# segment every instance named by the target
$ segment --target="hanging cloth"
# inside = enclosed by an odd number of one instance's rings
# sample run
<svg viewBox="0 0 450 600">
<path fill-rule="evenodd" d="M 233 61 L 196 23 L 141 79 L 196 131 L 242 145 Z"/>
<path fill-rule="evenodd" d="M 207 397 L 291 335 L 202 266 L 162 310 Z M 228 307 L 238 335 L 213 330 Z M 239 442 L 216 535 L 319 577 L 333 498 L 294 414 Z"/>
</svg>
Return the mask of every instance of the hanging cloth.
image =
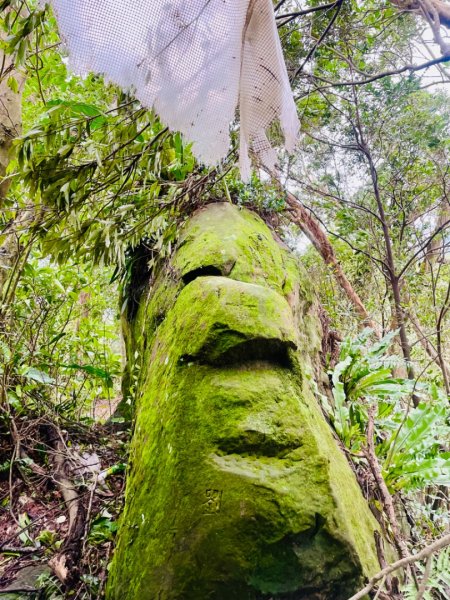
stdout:
<svg viewBox="0 0 450 600">
<path fill-rule="evenodd" d="M 236 108 L 239 107 L 240 129 L 240 166 L 242 177 L 247 180 L 250 175 L 250 151 L 271 171 L 276 163 L 276 154 L 267 137 L 267 131 L 273 122 L 280 122 L 287 151 L 293 151 L 298 137 L 299 122 L 279 39 L 271 0 L 132 0 L 50 0 L 57 18 L 61 35 L 68 51 L 70 68 L 81 77 L 91 72 L 104 75 L 106 79 L 125 89 L 131 89 L 143 106 L 155 110 L 163 122 L 173 130 L 181 132 L 187 141 L 192 142 L 192 150 L 197 159 L 209 166 L 218 164 L 230 151 L 230 123 L 236 118 Z"/>
</svg>

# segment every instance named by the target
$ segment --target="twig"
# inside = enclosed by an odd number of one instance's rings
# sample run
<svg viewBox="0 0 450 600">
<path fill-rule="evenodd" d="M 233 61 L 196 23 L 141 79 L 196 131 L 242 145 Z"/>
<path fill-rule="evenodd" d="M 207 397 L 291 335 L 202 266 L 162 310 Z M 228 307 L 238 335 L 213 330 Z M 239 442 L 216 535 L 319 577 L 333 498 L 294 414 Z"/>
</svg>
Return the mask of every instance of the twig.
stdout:
<svg viewBox="0 0 450 600">
<path fill-rule="evenodd" d="M 278 24 L 278 27 L 282 27 L 298 17 L 307 15 L 318 11 L 327 10 L 336 6 L 336 2 L 333 2 L 326 4 L 308 8 L 306 9 L 288 13 L 276 15 L 276 20 L 282 20 L 283 22 Z"/>
<path fill-rule="evenodd" d="M 9 595 L 21 593 L 24 594 L 36 594 L 34 593 L 41 591 L 37 588 L 10 588 L 12 589 L 4 590 L 0 590 L 0 597 L 4 595 L 11 596 Z"/>
<path fill-rule="evenodd" d="M 71 586 L 77 581 L 79 574 L 77 564 L 81 549 L 81 543 L 85 527 L 85 510 L 78 493 L 76 487 L 70 478 L 70 473 L 65 454 L 67 450 L 62 438 L 62 434 L 56 426 L 52 424 L 47 425 L 49 441 L 54 448 L 54 457 L 55 473 L 54 478 L 57 483 L 62 496 L 68 508 L 69 516 L 69 529 L 60 551 L 57 555 L 52 558 L 49 564 L 55 574 L 62 583 Z"/>
<path fill-rule="evenodd" d="M 368 84 L 383 78 L 392 76 L 402 74 L 408 71 L 411 73 L 420 71 L 442 63 L 446 63 L 450 61 L 450 56 L 446 55 L 430 60 L 418 65 L 410 64 L 405 65 L 397 69 L 392 70 L 388 70 L 375 74 L 364 79 L 349 81 L 334 81 L 305 72 L 304 76 L 310 79 L 316 79 L 332 86 L 341 87 L 350 87 Z"/>
<path fill-rule="evenodd" d="M 374 600 L 377 600 L 380 596 L 382 592 L 382 589 L 385 583 L 387 575 L 384 575 L 378 590 L 374 598 Z"/>
<path fill-rule="evenodd" d="M 374 421 L 376 406 L 372 405 L 369 409 L 368 417 L 367 440 L 367 447 L 365 453 L 367 459 L 374 478 L 380 491 L 385 512 L 389 520 L 391 527 L 395 543 L 401 557 L 405 558 L 409 557 L 409 552 L 406 544 L 402 537 L 396 515 L 393 502 L 392 497 L 383 478 L 378 460 L 376 456 L 374 442 Z"/>
<path fill-rule="evenodd" d="M 83 536 L 82 549 L 82 554 L 84 554 L 89 531 L 88 531 L 90 523 L 91 514 L 94 495 L 97 487 L 98 479 L 98 473 L 96 473 L 94 480 L 92 484 L 87 513 L 86 518 L 85 527 Z"/>
<path fill-rule="evenodd" d="M 416 562 L 422 561 L 442 549 L 450 545 L 450 533 L 449 533 L 426 547 L 416 554 L 400 559 L 384 569 L 372 577 L 367 585 L 355 595 L 351 596 L 348 600 L 360 600 L 370 592 L 378 581 L 382 580 L 384 576 L 388 575 L 393 572 Z"/>
<path fill-rule="evenodd" d="M 337 0 L 332 6 L 336 7 L 335 13 L 334 13 L 327 26 L 316 43 L 314 45 L 308 53 L 302 64 L 298 67 L 293 76 L 291 80 L 292 84 L 298 76 L 303 70 L 306 64 L 313 56 L 332 28 L 335 22 L 341 11 L 344 0 Z"/>
<path fill-rule="evenodd" d="M 28 554 L 36 553 L 42 550 L 42 548 L 40 547 L 26 547 L 20 548 L 22 547 L 7 546 L 3 546 L 0 551 L 1 554 L 6 553 Z"/>
<path fill-rule="evenodd" d="M 383 544 L 383 539 L 379 531 L 374 531 L 374 537 L 376 545 L 377 555 L 380 566 L 383 569 L 388 566 L 384 553 Z M 390 577 L 386 576 L 383 580 L 381 587 L 385 585 L 387 593 L 392 591 L 392 582 Z"/>
<path fill-rule="evenodd" d="M 108 573 L 108 566 L 112 551 L 113 546 L 111 542 L 109 542 L 105 559 L 105 562 L 104 567 L 100 575 L 100 584 L 98 590 L 98 598 L 101 598 L 106 581 Z"/>
<path fill-rule="evenodd" d="M 429 555 L 427 559 L 424 574 L 415 600 L 422 600 L 426 591 L 428 581 L 430 576 L 433 559 L 433 555 Z"/>
</svg>

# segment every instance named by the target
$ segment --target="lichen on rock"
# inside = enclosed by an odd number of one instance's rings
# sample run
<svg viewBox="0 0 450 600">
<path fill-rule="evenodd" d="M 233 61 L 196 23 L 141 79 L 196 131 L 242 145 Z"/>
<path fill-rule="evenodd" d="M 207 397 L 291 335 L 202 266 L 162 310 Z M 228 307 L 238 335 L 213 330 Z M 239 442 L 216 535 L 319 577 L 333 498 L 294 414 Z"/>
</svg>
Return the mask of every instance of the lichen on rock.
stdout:
<svg viewBox="0 0 450 600">
<path fill-rule="evenodd" d="M 124 511 L 108 585 L 109 600 L 186 600 L 345 599 L 358 589 L 365 577 L 379 570 L 374 541 L 375 523 L 351 470 L 332 435 L 312 393 L 313 364 L 320 344 L 320 326 L 316 317 L 313 293 L 297 261 L 276 241 L 263 221 L 251 212 L 226 204 L 212 204 L 197 212 L 187 224 L 173 257 L 142 297 L 138 313 L 128 325 L 128 347 L 140 356 L 135 427 Z"/>
</svg>

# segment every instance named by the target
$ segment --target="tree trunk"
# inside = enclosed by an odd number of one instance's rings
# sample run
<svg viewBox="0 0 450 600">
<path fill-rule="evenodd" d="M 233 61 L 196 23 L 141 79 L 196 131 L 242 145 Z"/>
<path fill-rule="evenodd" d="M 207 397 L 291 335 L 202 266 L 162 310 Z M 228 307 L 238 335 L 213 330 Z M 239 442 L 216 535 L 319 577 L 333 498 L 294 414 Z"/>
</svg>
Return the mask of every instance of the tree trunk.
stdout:
<svg viewBox="0 0 450 600">
<path fill-rule="evenodd" d="M 126 325 L 128 358 L 134 365 L 137 406 L 125 505 L 107 591 L 108 600 L 139 600 L 146 598 L 197 600 L 205 598 L 248 600 L 294 598 L 298 600 L 345 599 L 358 590 L 364 578 L 379 570 L 374 535 L 378 529 L 349 466 L 340 450 L 316 402 L 311 382 L 321 377 L 317 358 L 322 342 L 317 306 L 308 278 L 294 258 L 276 242 L 267 226 L 255 214 L 226 203 L 212 204 L 197 212 L 185 226 L 180 242 L 169 263 L 154 274 Z"/>
<path fill-rule="evenodd" d="M 391 0 L 392 4 L 396 5 L 400 10 L 413 11 L 424 17 L 424 11 L 431 17 L 437 16 L 440 24 L 447 28 L 450 28 L 450 5 L 443 0 L 430 0 L 426 1 L 422 0 Z"/>
<path fill-rule="evenodd" d="M 302 232 L 306 235 L 326 264 L 330 267 L 337 282 L 340 287 L 361 318 L 364 325 L 372 328 L 377 336 L 380 337 L 379 327 L 371 318 L 359 296 L 346 276 L 337 258 L 332 245 L 318 223 L 295 197 L 292 193 L 287 192 L 287 203 L 290 209 L 292 219 L 300 228 Z"/>
</svg>

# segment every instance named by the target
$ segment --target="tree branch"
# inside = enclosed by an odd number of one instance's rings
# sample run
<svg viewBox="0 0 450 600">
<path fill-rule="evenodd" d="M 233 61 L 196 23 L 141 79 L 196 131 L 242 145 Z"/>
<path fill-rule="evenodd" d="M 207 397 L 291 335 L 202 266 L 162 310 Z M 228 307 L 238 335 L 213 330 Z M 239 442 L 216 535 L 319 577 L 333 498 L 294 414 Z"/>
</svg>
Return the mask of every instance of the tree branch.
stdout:
<svg viewBox="0 0 450 600">
<path fill-rule="evenodd" d="M 401 559 L 393 563 L 372 577 L 366 586 L 356 594 L 349 598 L 348 600 L 360 600 L 366 596 L 374 587 L 376 583 L 391 573 L 401 568 L 403 568 L 409 565 L 426 559 L 433 554 L 450 545 L 450 533 L 449 533 L 426 547 L 416 554 Z"/>
<path fill-rule="evenodd" d="M 369 407 L 368 416 L 367 441 L 367 447 L 365 453 L 368 462 L 373 476 L 379 489 L 384 509 L 390 523 L 395 543 L 401 557 L 405 558 L 409 557 L 409 552 L 406 544 L 402 537 L 396 515 L 392 497 L 389 491 L 382 475 L 380 466 L 376 455 L 374 443 L 374 424 L 375 414 L 377 407 L 373 405 Z"/>
<path fill-rule="evenodd" d="M 397 69 L 389 70 L 381 72 L 362 80 L 344 81 L 336 82 L 325 78 L 310 74 L 304 74 L 309 78 L 318 80 L 328 84 L 331 87 L 347 87 L 365 85 L 386 77 L 397 75 L 407 72 L 415 72 L 426 69 L 435 65 L 450 62 L 450 56 L 445 55 L 435 58 L 418 65 L 410 64 L 405 65 Z"/>
<path fill-rule="evenodd" d="M 336 2 L 332 2 L 327 4 L 314 7 L 294 12 L 282 14 L 280 15 L 276 15 L 276 20 L 282 20 L 284 21 L 276 26 L 281 27 L 287 24 L 298 17 L 303 16 L 320 11 L 330 9 L 336 6 Z"/>
<path fill-rule="evenodd" d="M 293 83 L 297 77 L 302 71 L 306 64 L 315 53 L 317 49 L 321 44 L 328 34 L 333 26 L 341 10 L 344 0 L 337 0 L 334 4 L 336 10 L 325 29 L 318 40 L 313 47 L 308 53 L 302 64 L 298 68 L 295 72 L 290 82 Z"/>
<path fill-rule="evenodd" d="M 335 254 L 334 249 L 330 242 L 318 223 L 294 195 L 290 192 L 286 190 L 286 199 L 292 221 L 297 224 L 313 245 L 322 257 L 325 263 L 330 267 L 337 282 L 365 324 L 373 329 L 377 336 L 379 336 L 379 326 L 372 320 L 363 303 L 347 278 Z M 281 185 L 278 179 L 276 179 L 278 185 Z"/>
<path fill-rule="evenodd" d="M 439 20 L 440 25 L 450 29 L 450 5 L 446 2 L 442 0 L 429 0 L 428 4 L 432 5 L 433 13 L 437 15 Z M 420 0 L 391 0 L 391 3 L 398 7 L 399 9 L 420 14 L 422 6 Z"/>
</svg>

